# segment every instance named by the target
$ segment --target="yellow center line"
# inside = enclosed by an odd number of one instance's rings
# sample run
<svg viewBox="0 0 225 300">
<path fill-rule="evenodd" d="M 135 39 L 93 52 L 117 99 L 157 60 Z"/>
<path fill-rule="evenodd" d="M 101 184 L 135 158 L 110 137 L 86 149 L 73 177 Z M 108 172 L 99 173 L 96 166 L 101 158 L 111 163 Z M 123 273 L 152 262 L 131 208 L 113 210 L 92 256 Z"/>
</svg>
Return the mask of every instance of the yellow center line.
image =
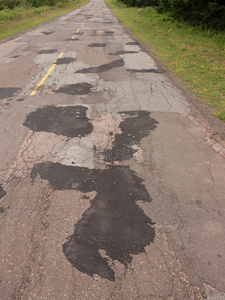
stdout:
<svg viewBox="0 0 225 300">
<path fill-rule="evenodd" d="M 44 76 L 35 88 L 30 95 L 31 96 L 32 96 L 36 95 L 37 91 L 43 84 L 50 74 L 54 69 L 56 67 L 56 63 L 58 59 L 62 57 L 64 53 L 62 52 L 58 57 Z M 81 27 L 82 27 L 86 21 L 86 19 L 82 22 Z M 81 28 L 78 28 L 76 32 L 77 33 L 79 32 Z M 76 36 L 76 33 L 72 38 L 73 40 Z M 65 45 L 68 47 L 69 45 L 69 43 Z"/>
<path fill-rule="evenodd" d="M 62 52 L 58 57 L 56 61 L 55 61 L 47 72 L 35 88 L 30 95 L 31 96 L 32 96 L 36 95 L 38 88 L 40 88 L 43 84 L 50 74 L 54 69 L 56 65 L 57 60 L 62 57 L 64 53 Z"/>
<path fill-rule="evenodd" d="M 86 21 L 86 18 L 81 25 L 81 28 L 83 26 Z"/>
</svg>

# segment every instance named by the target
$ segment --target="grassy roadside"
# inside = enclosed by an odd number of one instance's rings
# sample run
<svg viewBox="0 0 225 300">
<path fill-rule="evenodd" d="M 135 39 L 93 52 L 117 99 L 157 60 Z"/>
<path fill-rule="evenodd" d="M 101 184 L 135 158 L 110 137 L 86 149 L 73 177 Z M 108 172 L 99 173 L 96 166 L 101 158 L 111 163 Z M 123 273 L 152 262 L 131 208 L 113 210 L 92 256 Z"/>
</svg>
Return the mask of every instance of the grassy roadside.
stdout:
<svg viewBox="0 0 225 300">
<path fill-rule="evenodd" d="M 62 7 L 48 7 L 48 6 L 36 8 L 18 8 L 12 11 L 9 10 L 5 11 L 0 11 L 0 40 L 22 31 L 26 29 L 30 28 L 64 14 L 78 8 L 83 5 L 87 4 L 91 0 L 72 0 L 73 4 L 69 4 L 68 6 Z"/>
<path fill-rule="evenodd" d="M 158 14 L 154 8 L 141 8 L 127 7 L 121 3 L 114 0 L 105 0 L 106 3 L 114 13 L 123 23 L 127 27 L 135 34 L 142 43 L 149 47 L 155 56 L 158 57 L 165 67 L 179 77 L 190 92 L 196 95 L 197 99 L 203 102 L 209 107 L 213 108 L 213 113 L 217 115 L 221 120 L 225 120 L 225 33 L 215 33 L 198 29 L 179 22 L 165 14 Z"/>
</svg>

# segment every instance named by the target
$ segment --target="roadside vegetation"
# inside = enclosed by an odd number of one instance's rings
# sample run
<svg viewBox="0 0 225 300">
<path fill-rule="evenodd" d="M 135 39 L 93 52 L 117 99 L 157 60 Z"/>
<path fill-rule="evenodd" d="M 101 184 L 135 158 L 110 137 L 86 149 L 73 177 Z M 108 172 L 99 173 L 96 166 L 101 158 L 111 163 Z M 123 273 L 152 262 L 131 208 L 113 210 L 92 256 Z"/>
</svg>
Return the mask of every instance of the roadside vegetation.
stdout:
<svg viewBox="0 0 225 300">
<path fill-rule="evenodd" d="M 213 113 L 217 115 L 221 120 L 225 120 L 225 31 L 215 26 L 214 30 L 212 26 L 191 25 L 190 21 L 186 22 L 174 16 L 170 12 L 163 10 L 158 10 L 157 6 L 143 7 L 130 7 L 120 1 L 112 0 L 105 0 L 107 5 L 111 8 L 114 13 L 123 23 L 128 28 L 135 34 L 142 43 L 149 47 L 154 55 L 160 60 L 167 70 L 171 71 L 180 78 L 189 91 L 195 95 L 197 99 L 203 102 L 209 107 L 211 107 Z"/>
<path fill-rule="evenodd" d="M 33 27 L 39 24 L 52 19 L 58 16 L 62 15 L 79 7 L 89 2 L 89 0 L 0 0 L 0 40 L 22 31 L 23 30 Z"/>
</svg>

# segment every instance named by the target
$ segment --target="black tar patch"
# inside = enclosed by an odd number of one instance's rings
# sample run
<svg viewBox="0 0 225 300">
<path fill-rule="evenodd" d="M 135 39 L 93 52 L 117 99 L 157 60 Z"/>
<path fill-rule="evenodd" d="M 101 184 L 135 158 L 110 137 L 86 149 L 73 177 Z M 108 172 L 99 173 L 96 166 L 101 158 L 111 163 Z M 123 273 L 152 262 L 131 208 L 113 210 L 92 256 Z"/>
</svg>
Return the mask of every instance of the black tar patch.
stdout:
<svg viewBox="0 0 225 300">
<path fill-rule="evenodd" d="M 104 160 L 108 162 L 117 161 L 121 161 L 125 160 L 130 159 L 137 150 L 131 146 L 140 146 L 140 142 L 142 138 L 148 136 L 151 131 L 155 129 L 158 122 L 154 119 L 150 117 L 150 113 L 147 111 L 126 111 L 120 113 L 125 115 L 126 119 L 120 123 L 119 127 L 121 128 L 122 133 L 115 135 L 115 140 L 113 141 L 113 145 L 111 150 L 105 150 L 104 155 Z"/>
<path fill-rule="evenodd" d="M 4 197 L 6 195 L 6 191 L 4 190 L 2 185 L 0 185 L 0 199 Z"/>
<path fill-rule="evenodd" d="M 84 136 L 93 131 L 93 127 L 86 115 L 87 108 L 83 106 L 70 106 L 64 107 L 46 106 L 48 107 L 41 108 L 27 115 L 27 117 L 23 125 L 34 131 L 41 132 L 41 131 L 48 132 L 52 132 L 56 134 L 65 136 L 72 137 Z"/>
<path fill-rule="evenodd" d="M 97 195 L 91 202 L 90 208 L 85 211 L 81 220 L 76 223 L 73 235 L 69 237 L 67 242 L 63 244 L 63 252 L 72 265 L 80 271 L 92 276 L 96 274 L 115 282 L 115 276 L 113 268 L 110 265 L 107 257 L 120 262 L 126 267 L 132 260 L 132 256 L 145 252 L 145 246 L 149 245 L 154 240 L 155 232 L 152 221 L 140 208 L 135 202 L 139 200 L 150 202 L 151 200 L 147 191 L 142 183 L 143 180 L 137 176 L 135 172 L 124 166 L 111 166 L 105 170 L 91 170 L 86 168 L 67 166 L 57 163 L 45 162 L 34 165 L 31 175 L 33 180 L 38 173 L 41 178 L 49 181 L 51 188 L 56 190 L 73 189 L 86 193 L 87 192 L 96 191 Z M 106 258 L 100 254 L 100 250 L 104 250 L 106 254 Z"/>
<path fill-rule="evenodd" d="M 58 51 L 54 49 L 48 49 L 46 50 L 41 50 L 37 53 L 40 54 L 50 54 L 55 53 Z"/>
<path fill-rule="evenodd" d="M 102 66 L 96 67 L 91 67 L 80 70 L 79 70 L 75 73 L 98 73 L 105 72 L 117 67 L 121 67 L 124 66 L 124 61 L 123 59 L 119 59 L 117 60 L 116 60 L 110 63 L 101 65 Z"/>
<path fill-rule="evenodd" d="M 77 84 L 72 84 L 66 85 L 57 90 L 54 90 L 54 92 L 59 93 L 65 93 L 71 95 L 84 95 L 89 93 L 90 92 L 91 92 L 92 85 L 88 83 L 79 83 Z"/>
<path fill-rule="evenodd" d="M 56 63 L 57 65 L 66 64 L 72 63 L 72 62 L 76 60 L 73 58 L 67 57 L 63 57 L 65 58 L 61 58 L 57 59 Z"/>
</svg>

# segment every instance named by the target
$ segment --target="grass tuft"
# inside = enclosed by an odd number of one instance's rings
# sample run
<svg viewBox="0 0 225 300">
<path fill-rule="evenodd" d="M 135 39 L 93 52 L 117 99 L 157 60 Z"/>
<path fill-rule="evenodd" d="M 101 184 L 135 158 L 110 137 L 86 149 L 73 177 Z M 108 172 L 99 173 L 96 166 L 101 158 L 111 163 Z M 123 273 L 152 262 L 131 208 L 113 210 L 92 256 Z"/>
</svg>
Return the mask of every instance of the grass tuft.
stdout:
<svg viewBox="0 0 225 300">
<path fill-rule="evenodd" d="M 72 0 L 66 3 L 59 3 L 54 7 L 49 7 L 47 6 L 35 8 L 33 7 L 18 7 L 13 10 L 7 9 L 0 11 L 0 40 L 6 38 L 22 31 L 26 29 L 30 28 L 64 14 L 78 8 L 83 5 L 87 4 L 91 0 Z"/>
<path fill-rule="evenodd" d="M 211 107 L 216 114 L 221 120 L 225 120 L 225 32 L 218 33 L 208 30 L 203 30 L 178 21 L 174 19 L 166 13 L 159 13 L 152 7 L 141 8 L 127 7 L 122 3 L 115 0 L 105 0 L 107 4 L 114 13 L 123 23 L 127 27 L 137 36 L 142 43 L 149 47 L 155 56 L 158 57 L 165 67 L 179 77 L 191 93 L 195 94 L 196 98 L 204 103 L 209 107 Z"/>
</svg>

